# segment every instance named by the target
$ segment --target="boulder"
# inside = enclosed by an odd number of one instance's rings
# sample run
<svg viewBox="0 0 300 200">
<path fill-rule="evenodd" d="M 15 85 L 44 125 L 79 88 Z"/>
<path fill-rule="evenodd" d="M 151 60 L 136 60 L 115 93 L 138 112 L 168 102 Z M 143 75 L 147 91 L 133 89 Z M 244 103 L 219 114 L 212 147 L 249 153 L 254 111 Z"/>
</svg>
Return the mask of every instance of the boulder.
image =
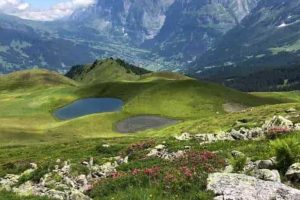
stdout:
<svg viewBox="0 0 300 200">
<path fill-rule="evenodd" d="M 219 173 L 209 174 L 207 189 L 212 191 L 216 194 L 215 200 L 275 200 L 273 199 L 280 200 L 300 200 L 300 190 L 295 189 L 278 182 L 274 182 L 261 180 L 254 177 L 249 176 L 241 174 Z"/>
<path fill-rule="evenodd" d="M 239 151 L 235 150 L 234 149 L 231 153 L 231 155 L 235 158 L 241 157 L 245 157 L 245 154 Z"/>
<path fill-rule="evenodd" d="M 0 190 L 2 190 L 11 191 L 13 186 L 17 184 L 19 180 L 20 176 L 20 175 L 7 174 L 4 178 L 0 178 Z"/>
<path fill-rule="evenodd" d="M 272 159 L 268 160 L 259 160 L 255 162 L 255 164 L 257 167 L 257 169 L 274 169 L 276 166 L 276 162 L 275 164 L 274 160 L 270 160 Z"/>
<path fill-rule="evenodd" d="M 295 113 L 297 110 L 294 108 L 290 108 L 285 111 L 287 113 Z"/>
<path fill-rule="evenodd" d="M 252 172 L 254 177 L 255 177 L 262 180 L 269 181 L 277 182 L 281 182 L 281 180 L 279 172 L 277 170 L 261 169 L 257 169 Z"/>
<path fill-rule="evenodd" d="M 300 163 L 296 163 L 292 165 L 291 165 L 285 175 L 287 178 L 289 180 L 293 182 L 300 182 Z"/>
<path fill-rule="evenodd" d="M 183 133 L 183 134 L 179 136 L 175 136 L 176 139 L 180 141 L 187 141 L 192 139 L 191 135 L 188 133 Z"/>
<path fill-rule="evenodd" d="M 69 200 L 92 200 L 87 196 L 85 195 L 81 192 L 77 190 L 73 190 L 70 195 L 70 196 Z"/>
<path fill-rule="evenodd" d="M 293 129 L 293 122 L 287 119 L 282 116 L 274 116 L 272 119 L 265 122 L 262 127 L 265 131 L 268 131 L 274 129 L 278 129 L 289 130 Z"/>
</svg>

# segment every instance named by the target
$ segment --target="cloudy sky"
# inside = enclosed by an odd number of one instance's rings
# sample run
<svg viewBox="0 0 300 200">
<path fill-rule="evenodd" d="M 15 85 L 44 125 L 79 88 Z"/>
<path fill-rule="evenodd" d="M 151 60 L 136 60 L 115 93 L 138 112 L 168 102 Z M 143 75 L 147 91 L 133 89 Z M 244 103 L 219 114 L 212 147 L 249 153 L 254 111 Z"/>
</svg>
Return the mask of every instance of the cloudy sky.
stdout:
<svg viewBox="0 0 300 200">
<path fill-rule="evenodd" d="M 61 18 L 72 14 L 75 9 L 84 8 L 94 4 L 96 0 L 0 0 L 0 12 L 13 15 L 18 16 L 25 19 L 39 20 L 44 21 L 49 21 Z"/>
</svg>

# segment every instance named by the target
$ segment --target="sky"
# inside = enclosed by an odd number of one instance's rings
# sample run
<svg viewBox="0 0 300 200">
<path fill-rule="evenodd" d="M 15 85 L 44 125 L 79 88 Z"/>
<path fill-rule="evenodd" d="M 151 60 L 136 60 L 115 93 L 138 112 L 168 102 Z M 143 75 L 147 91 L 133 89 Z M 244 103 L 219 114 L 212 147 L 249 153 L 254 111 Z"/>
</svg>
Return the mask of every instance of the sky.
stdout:
<svg viewBox="0 0 300 200">
<path fill-rule="evenodd" d="M 14 15 L 22 18 L 27 19 L 42 21 L 51 21 L 65 17 L 71 15 L 76 9 L 80 9 L 88 7 L 95 3 L 96 0 L 0 0 L 0 12 L 7 14 Z"/>
</svg>

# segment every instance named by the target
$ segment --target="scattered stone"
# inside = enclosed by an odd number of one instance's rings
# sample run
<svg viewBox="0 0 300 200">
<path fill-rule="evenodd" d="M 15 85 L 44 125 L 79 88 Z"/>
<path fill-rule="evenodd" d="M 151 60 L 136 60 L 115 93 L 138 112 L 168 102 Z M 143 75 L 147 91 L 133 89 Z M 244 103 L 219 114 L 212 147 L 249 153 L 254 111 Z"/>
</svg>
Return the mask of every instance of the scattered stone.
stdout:
<svg viewBox="0 0 300 200">
<path fill-rule="evenodd" d="M 300 131 L 300 123 L 298 123 L 294 125 L 294 130 L 296 131 Z"/>
<path fill-rule="evenodd" d="M 38 168 L 37 164 L 33 163 L 30 163 L 30 165 L 31 169 L 37 170 L 36 169 Z"/>
<path fill-rule="evenodd" d="M 259 179 L 267 181 L 280 182 L 281 182 L 281 180 L 279 172 L 276 170 L 262 169 L 258 169 L 253 171 L 253 176 Z"/>
<path fill-rule="evenodd" d="M 295 113 L 297 110 L 294 108 L 290 108 L 284 112 L 288 113 Z"/>
<path fill-rule="evenodd" d="M 161 150 L 165 149 L 167 147 L 165 145 L 159 144 L 161 145 L 156 145 L 158 146 L 154 147 L 154 149 Z"/>
<path fill-rule="evenodd" d="M 276 163 L 272 160 L 271 159 L 269 160 L 259 160 L 255 162 L 255 163 L 257 167 L 257 169 L 274 169 L 276 167 Z"/>
<path fill-rule="evenodd" d="M 253 177 L 241 174 L 219 173 L 209 174 L 207 189 L 213 191 L 216 195 L 215 200 L 275 200 L 273 199 L 282 200 L 300 200 L 300 190 L 295 189 L 287 186 L 281 183 L 277 182 L 264 181 Z"/>
<path fill-rule="evenodd" d="M 91 200 L 90 198 L 77 190 L 73 190 L 70 195 L 70 198 L 68 199 L 73 200 Z"/>
<path fill-rule="evenodd" d="M 233 150 L 231 153 L 231 154 L 234 158 L 241 157 L 245 157 L 245 154 L 239 151 Z"/>
<path fill-rule="evenodd" d="M 192 139 L 191 135 L 188 133 L 183 133 L 183 134 L 179 136 L 175 136 L 176 139 L 180 141 L 187 141 Z"/>
<path fill-rule="evenodd" d="M 20 176 L 20 175 L 7 174 L 4 178 L 0 178 L 0 190 L 2 190 L 11 191 L 13 186 L 17 184 L 19 180 Z"/>
<path fill-rule="evenodd" d="M 109 144 L 103 144 L 102 147 L 107 148 L 111 147 L 110 146 Z"/>
<path fill-rule="evenodd" d="M 282 116 L 275 116 L 270 120 L 266 121 L 262 127 L 265 131 L 269 131 L 273 129 L 278 129 L 278 128 L 282 129 L 291 130 L 293 129 L 293 122 L 287 119 Z"/>
<path fill-rule="evenodd" d="M 292 165 L 291 165 L 285 175 L 287 178 L 289 180 L 293 182 L 300 182 L 300 163 L 296 163 Z"/>
</svg>

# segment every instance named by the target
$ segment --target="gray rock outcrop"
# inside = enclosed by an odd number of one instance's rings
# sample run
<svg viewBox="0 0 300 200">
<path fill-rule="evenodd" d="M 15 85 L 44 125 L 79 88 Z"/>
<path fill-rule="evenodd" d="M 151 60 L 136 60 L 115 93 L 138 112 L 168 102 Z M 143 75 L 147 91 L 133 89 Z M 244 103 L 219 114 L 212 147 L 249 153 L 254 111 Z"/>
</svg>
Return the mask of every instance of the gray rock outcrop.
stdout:
<svg viewBox="0 0 300 200">
<path fill-rule="evenodd" d="M 276 200 L 300 200 L 300 190 L 295 189 L 287 186 L 281 183 L 277 182 L 264 181 L 253 177 L 241 174 L 219 173 L 209 174 L 207 189 L 212 191 L 216 194 L 215 200 Z"/>
</svg>

